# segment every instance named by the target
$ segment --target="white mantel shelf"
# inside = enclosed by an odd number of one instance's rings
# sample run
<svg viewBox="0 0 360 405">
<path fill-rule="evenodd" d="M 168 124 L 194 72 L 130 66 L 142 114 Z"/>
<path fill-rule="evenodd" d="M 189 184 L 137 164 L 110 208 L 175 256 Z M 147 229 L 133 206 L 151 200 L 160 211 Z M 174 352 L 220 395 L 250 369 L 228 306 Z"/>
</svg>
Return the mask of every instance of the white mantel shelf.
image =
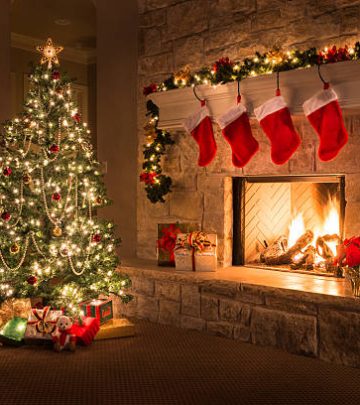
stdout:
<svg viewBox="0 0 360 405">
<path fill-rule="evenodd" d="M 348 61 L 321 66 L 321 73 L 325 80 L 330 82 L 332 87 L 338 95 L 342 109 L 360 109 L 360 61 Z M 160 107 L 160 116 L 159 127 L 165 129 L 173 129 L 182 128 L 182 121 L 194 112 L 199 106 L 199 101 L 195 98 L 192 88 L 184 88 L 164 92 L 154 93 L 148 97 Z M 302 103 L 323 88 L 317 72 L 317 67 L 305 68 L 280 73 L 280 83 L 281 93 L 284 97 L 293 115 L 303 115 Z M 248 78 L 241 82 L 242 100 L 251 116 L 253 114 L 253 110 L 267 100 L 275 96 L 276 82 L 276 73 Z M 214 86 L 206 85 L 197 86 L 197 92 L 200 97 L 205 98 L 214 120 L 236 103 L 237 89 L 237 82 Z"/>
</svg>

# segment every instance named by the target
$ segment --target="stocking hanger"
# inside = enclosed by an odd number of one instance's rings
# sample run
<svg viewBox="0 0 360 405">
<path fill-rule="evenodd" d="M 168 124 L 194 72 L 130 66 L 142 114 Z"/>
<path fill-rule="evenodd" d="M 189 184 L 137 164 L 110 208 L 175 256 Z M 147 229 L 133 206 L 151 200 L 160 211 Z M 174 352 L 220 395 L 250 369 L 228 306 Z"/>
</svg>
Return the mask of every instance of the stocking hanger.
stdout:
<svg viewBox="0 0 360 405">
<path fill-rule="evenodd" d="M 329 83 L 324 79 L 321 73 L 321 64 L 316 65 L 318 66 L 318 75 L 320 79 L 323 83 L 324 84 L 324 88 L 328 88 L 329 87 Z"/>
<path fill-rule="evenodd" d="M 237 82 L 237 103 L 239 104 L 241 100 L 240 85 L 240 80 L 238 77 Z"/>
<path fill-rule="evenodd" d="M 276 72 L 276 82 L 277 80 L 276 95 L 279 96 L 280 96 L 280 72 L 278 69 Z"/>
<path fill-rule="evenodd" d="M 193 87 L 193 92 L 195 97 L 199 100 L 202 105 L 205 104 L 205 99 L 201 99 L 196 92 L 196 84 L 195 84 L 191 87 Z"/>
</svg>

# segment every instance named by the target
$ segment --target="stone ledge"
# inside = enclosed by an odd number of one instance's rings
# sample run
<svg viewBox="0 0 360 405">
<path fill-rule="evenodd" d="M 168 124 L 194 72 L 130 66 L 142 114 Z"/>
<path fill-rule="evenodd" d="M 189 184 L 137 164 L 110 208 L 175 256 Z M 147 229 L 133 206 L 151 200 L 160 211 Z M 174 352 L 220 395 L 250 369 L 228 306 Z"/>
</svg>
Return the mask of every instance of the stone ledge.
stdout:
<svg viewBox="0 0 360 405">
<path fill-rule="evenodd" d="M 353 298 L 345 289 L 343 280 L 320 279 L 311 275 L 300 277 L 286 273 L 240 267 L 220 270 L 216 273 L 192 273 L 176 272 L 175 269 L 161 268 L 151 264 L 140 263 L 136 266 L 124 266 L 119 270 L 134 279 L 134 284 L 130 292 L 134 294 L 135 300 L 126 306 L 114 300 L 115 312 L 128 316 L 133 316 L 188 329 L 192 329 L 254 344 L 272 346 L 293 353 L 319 358 L 326 361 L 352 366 L 360 367 L 360 300 Z M 314 287 L 311 291 L 311 282 Z"/>
<path fill-rule="evenodd" d="M 137 280 L 142 279 L 146 286 L 148 280 L 198 286 L 200 293 L 213 294 L 259 305 L 265 305 L 279 309 L 283 304 L 289 308 L 293 307 L 295 311 L 306 313 L 315 311 L 314 305 L 329 308 L 348 311 L 360 311 L 360 299 L 354 298 L 346 286 L 345 280 L 310 275 L 286 273 L 277 271 L 254 269 L 246 267 L 231 267 L 208 273 L 186 272 L 178 272 L 175 268 L 159 267 L 153 262 L 138 260 L 133 264 L 125 264 L 118 271 L 125 273 Z M 311 283 L 315 280 L 314 284 L 312 289 Z M 302 304 L 298 305 L 300 299 Z"/>
</svg>

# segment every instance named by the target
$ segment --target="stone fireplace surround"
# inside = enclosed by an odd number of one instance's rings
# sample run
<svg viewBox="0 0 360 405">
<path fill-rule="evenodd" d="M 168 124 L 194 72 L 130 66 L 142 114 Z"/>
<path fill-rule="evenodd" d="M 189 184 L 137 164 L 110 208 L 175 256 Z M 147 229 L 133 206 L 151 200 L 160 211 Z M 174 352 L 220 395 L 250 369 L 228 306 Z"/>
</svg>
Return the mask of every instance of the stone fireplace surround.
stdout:
<svg viewBox="0 0 360 405">
<path fill-rule="evenodd" d="M 218 149 L 216 159 L 206 168 L 197 167 L 197 149 L 194 141 L 180 127 L 182 120 L 199 107 L 189 88 L 151 95 L 152 99 L 160 106 L 160 126 L 171 130 L 176 142 L 164 160 L 164 171 L 172 177 L 174 182 L 173 192 L 166 198 L 166 203 L 154 205 L 147 201 L 141 184 L 138 191 L 138 235 L 137 254 L 141 261 L 123 264 L 121 271 L 128 272 L 133 281 L 134 302 L 120 309 L 126 315 L 208 332 L 255 344 L 270 345 L 294 353 L 318 357 L 323 360 L 360 367 L 360 304 L 345 287 L 345 280 L 328 280 L 317 276 L 285 273 L 232 266 L 232 178 L 240 176 L 344 175 L 346 207 L 344 229 L 344 237 L 360 234 L 360 224 L 360 97 L 359 62 L 345 62 L 323 68 L 323 73 L 332 84 L 339 97 L 350 140 L 335 160 L 325 163 L 317 158 L 318 138 L 301 112 L 301 103 L 322 88 L 314 68 L 281 73 L 282 93 L 290 106 L 295 126 L 302 139 L 302 144 L 287 164 L 278 167 L 270 161 L 270 144 L 255 121 L 251 119 L 253 133 L 260 145 L 260 150 L 243 170 L 234 168 L 231 162 L 231 150 L 215 124 L 214 129 Z M 156 256 L 157 223 L 198 222 L 204 231 L 217 233 L 219 268 L 216 274 L 181 273 L 171 269 L 158 268 L 152 264 Z M 249 111 L 274 95 L 274 75 L 244 80 L 242 85 L 243 97 Z M 229 84 L 217 88 L 199 87 L 198 93 L 207 99 L 210 110 L 215 118 L 232 105 L 236 96 L 236 84 Z M 139 149 L 139 167 L 141 163 L 141 153 Z"/>
</svg>

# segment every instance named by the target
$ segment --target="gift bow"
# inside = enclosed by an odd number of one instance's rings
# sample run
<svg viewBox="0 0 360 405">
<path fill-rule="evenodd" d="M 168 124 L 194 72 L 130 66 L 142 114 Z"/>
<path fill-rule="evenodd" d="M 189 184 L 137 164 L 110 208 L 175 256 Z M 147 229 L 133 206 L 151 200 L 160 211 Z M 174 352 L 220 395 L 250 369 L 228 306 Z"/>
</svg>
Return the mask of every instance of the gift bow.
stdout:
<svg viewBox="0 0 360 405">
<path fill-rule="evenodd" d="M 176 244 L 175 250 L 184 249 L 192 249 L 201 252 L 211 247 L 217 246 L 211 242 L 208 238 L 206 233 L 198 231 L 196 232 L 191 232 L 186 234 L 182 237 L 178 237 Z"/>
<path fill-rule="evenodd" d="M 174 261 L 174 250 L 176 242 L 177 234 L 181 232 L 180 228 L 173 224 L 172 224 L 167 227 L 162 229 L 161 231 L 162 233 L 162 237 L 157 241 L 158 245 L 158 248 L 162 249 L 169 252 L 170 256 L 170 261 Z"/>
<path fill-rule="evenodd" d="M 38 309 L 34 308 L 32 310 L 33 315 L 36 317 L 36 320 L 31 321 L 27 321 L 29 325 L 34 325 L 38 333 L 47 334 L 51 334 L 55 331 L 56 327 L 57 320 L 52 320 L 48 319 L 50 315 L 51 311 L 49 306 L 47 306 L 43 308 L 41 316 Z"/>
<path fill-rule="evenodd" d="M 175 251 L 183 249 L 189 250 L 190 248 L 191 252 L 192 266 L 192 271 L 196 271 L 195 255 L 195 251 L 202 252 L 212 247 L 217 246 L 211 242 L 208 238 L 206 233 L 198 231 L 196 232 L 191 232 L 181 237 L 179 236 L 176 242 Z"/>
</svg>

